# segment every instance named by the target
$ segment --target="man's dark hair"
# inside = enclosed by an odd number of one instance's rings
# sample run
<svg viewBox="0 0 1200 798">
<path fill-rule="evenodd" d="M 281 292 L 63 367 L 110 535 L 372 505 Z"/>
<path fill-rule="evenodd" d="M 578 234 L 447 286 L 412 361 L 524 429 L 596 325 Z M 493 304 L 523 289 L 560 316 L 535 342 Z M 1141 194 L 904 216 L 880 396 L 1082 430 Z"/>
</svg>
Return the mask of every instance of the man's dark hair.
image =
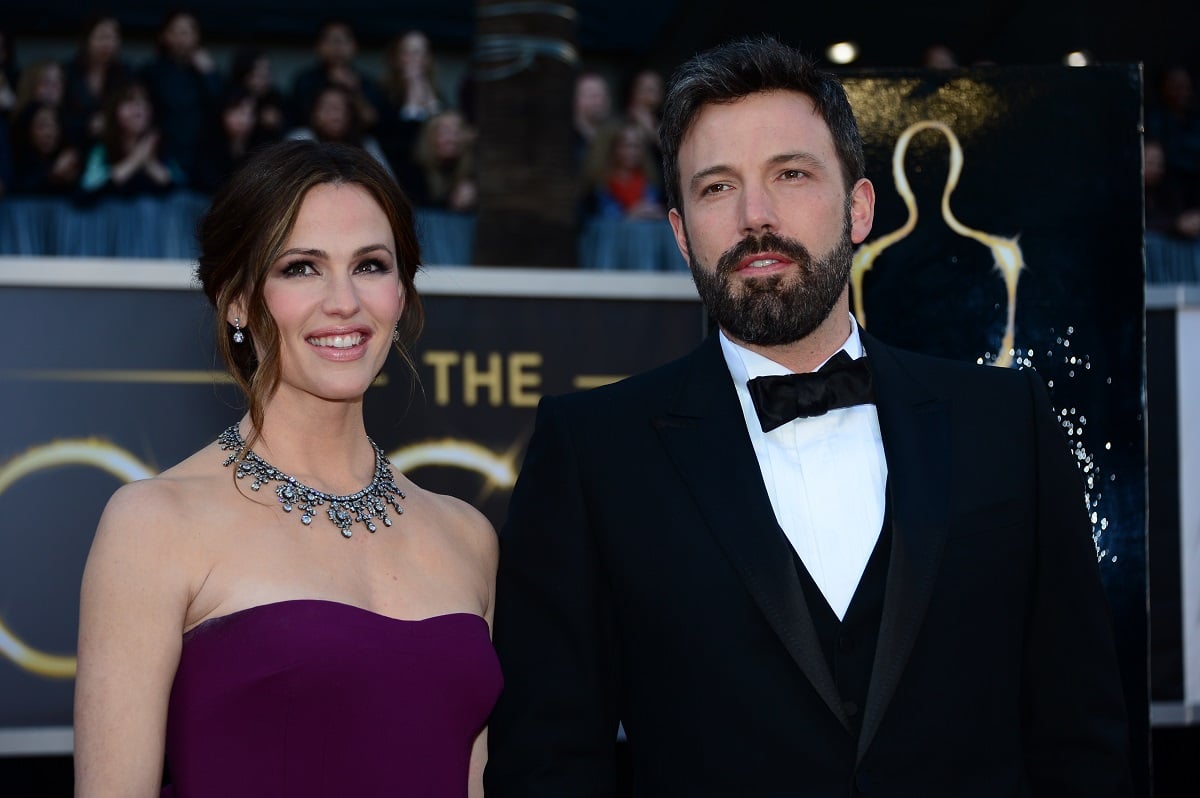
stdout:
<svg viewBox="0 0 1200 798">
<path fill-rule="evenodd" d="M 669 206 L 683 212 L 678 161 L 681 142 L 700 111 L 706 104 L 731 103 L 754 93 L 780 90 L 803 93 L 811 98 L 816 110 L 830 129 L 848 192 L 865 173 L 862 139 L 843 87 L 835 76 L 817 68 L 812 58 L 770 37 L 738 39 L 695 56 L 678 68 L 669 81 L 663 106 L 660 136 L 663 155 L 663 173 Z"/>
</svg>

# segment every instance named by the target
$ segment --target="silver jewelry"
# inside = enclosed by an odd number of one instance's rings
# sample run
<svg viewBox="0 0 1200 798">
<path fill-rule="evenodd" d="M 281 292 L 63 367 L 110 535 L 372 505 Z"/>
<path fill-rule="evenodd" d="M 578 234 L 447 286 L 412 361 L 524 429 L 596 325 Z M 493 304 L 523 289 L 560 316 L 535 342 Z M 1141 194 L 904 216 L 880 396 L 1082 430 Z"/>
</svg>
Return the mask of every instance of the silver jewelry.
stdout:
<svg viewBox="0 0 1200 798">
<path fill-rule="evenodd" d="M 398 321 L 393 330 L 392 339 L 394 343 L 399 343 L 400 339 L 400 334 L 398 326 L 399 324 Z"/>
<path fill-rule="evenodd" d="M 368 441 L 375 453 L 375 474 L 370 484 L 358 492 L 347 495 L 331 495 L 304 485 L 294 477 L 279 471 L 250 450 L 239 460 L 245 446 L 236 423 L 218 435 L 217 441 L 221 449 L 232 453 L 222 462 L 225 468 L 237 461 L 236 479 L 252 478 L 251 489 L 257 491 L 267 482 L 279 482 L 274 491 L 285 512 L 291 512 L 295 508 L 300 510 L 302 523 L 309 526 L 317 507 L 328 505 L 326 512 L 330 521 L 338 527 L 345 538 L 352 537 L 351 525 L 355 522 L 363 523 L 372 534 L 376 531 L 375 518 L 390 528 L 392 521 L 387 512 L 387 506 L 393 508 L 398 515 L 404 512 L 398 501 L 407 497 L 396 485 L 389 466 L 390 462 L 381 449 L 368 436 Z"/>
<path fill-rule="evenodd" d="M 232 336 L 232 339 L 235 344 L 242 344 L 246 338 L 240 326 L 240 319 L 235 316 L 234 324 L 235 330 Z"/>
</svg>

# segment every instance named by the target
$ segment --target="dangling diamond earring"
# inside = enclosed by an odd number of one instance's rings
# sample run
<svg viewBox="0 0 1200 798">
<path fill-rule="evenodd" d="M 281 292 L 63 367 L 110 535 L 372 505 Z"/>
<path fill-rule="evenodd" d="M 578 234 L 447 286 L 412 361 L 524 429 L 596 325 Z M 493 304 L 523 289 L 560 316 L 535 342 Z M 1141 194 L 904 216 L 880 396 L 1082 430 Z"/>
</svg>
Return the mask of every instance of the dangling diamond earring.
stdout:
<svg viewBox="0 0 1200 798">
<path fill-rule="evenodd" d="M 234 324 L 235 330 L 232 336 L 232 339 L 235 344 L 242 344 L 245 340 L 245 335 L 240 326 L 240 319 L 235 316 Z"/>
<path fill-rule="evenodd" d="M 394 343 L 400 343 L 400 335 L 398 327 L 398 321 L 393 331 L 392 339 Z"/>
</svg>

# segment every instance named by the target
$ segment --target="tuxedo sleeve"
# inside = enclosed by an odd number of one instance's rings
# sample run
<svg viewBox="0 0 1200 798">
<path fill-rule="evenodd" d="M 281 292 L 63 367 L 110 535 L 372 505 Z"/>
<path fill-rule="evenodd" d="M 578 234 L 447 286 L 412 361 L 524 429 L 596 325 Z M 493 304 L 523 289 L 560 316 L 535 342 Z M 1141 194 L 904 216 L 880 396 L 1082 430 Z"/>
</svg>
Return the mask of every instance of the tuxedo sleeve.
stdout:
<svg viewBox="0 0 1200 798">
<path fill-rule="evenodd" d="M 485 775 L 486 794 L 491 798 L 536 798 L 540 796 L 612 796 L 614 792 L 614 759 L 618 720 L 616 680 L 616 646 L 610 598 L 589 516 L 585 482 L 563 399 L 544 398 L 539 406 L 535 427 L 502 531 L 494 626 L 494 638 L 506 684 L 489 723 L 489 759 Z"/>
<path fill-rule="evenodd" d="M 1110 615 L 1100 579 L 1091 526 L 1084 508 L 1080 473 L 1067 446 L 1040 377 L 1026 369 L 1034 407 L 1037 453 L 1037 552 L 1023 668 L 1026 766 L 1035 795 L 1059 798 L 1131 795 L 1128 728 Z"/>
</svg>

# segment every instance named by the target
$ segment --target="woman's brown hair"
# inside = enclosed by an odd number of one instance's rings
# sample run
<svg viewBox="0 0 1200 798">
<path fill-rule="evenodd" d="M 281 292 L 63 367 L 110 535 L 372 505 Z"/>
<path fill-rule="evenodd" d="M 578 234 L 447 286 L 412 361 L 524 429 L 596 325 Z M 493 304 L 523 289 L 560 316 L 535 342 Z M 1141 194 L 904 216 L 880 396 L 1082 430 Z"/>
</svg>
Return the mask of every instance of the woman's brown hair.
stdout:
<svg viewBox="0 0 1200 798">
<path fill-rule="evenodd" d="M 306 193 L 315 186 L 353 184 L 365 190 L 382 209 L 391 226 L 396 245 L 397 269 L 406 304 L 398 324 L 398 351 L 411 369 L 413 365 L 407 351 L 422 329 L 425 314 L 413 280 L 420 265 L 420 248 L 415 232 L 412 207 L 391 175 L 364 150 L 349 145 L 308 141 L 285 141 L 260 150 L 219 189 L 199 227 L 200 252 L 196 277 L 216 311 L 216 345 L 225 365 L 247 398 L 253 431 L 245 449 L 251 448 L 261 429 L 266 402 L 272 396 L 280 381 L 280 334 L 267 308 L 262 290 L 270 269 L 288 239 Z M 234 327 L 227 322 L 232 304 L 238 302 L 246 315 L 239 320 L 246 341 L 238 345 L 233 340 Z"/>
</svg>

